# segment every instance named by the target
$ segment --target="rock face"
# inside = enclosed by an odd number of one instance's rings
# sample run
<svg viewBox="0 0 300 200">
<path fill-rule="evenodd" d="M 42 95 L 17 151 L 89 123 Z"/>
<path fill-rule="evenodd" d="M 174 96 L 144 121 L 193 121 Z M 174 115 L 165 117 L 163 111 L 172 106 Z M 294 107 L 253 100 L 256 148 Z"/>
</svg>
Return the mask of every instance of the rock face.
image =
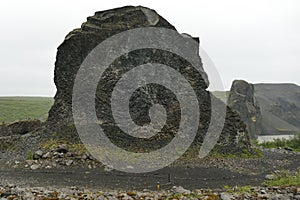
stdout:
<svg viewBox="0 0 300 200">
<path fill-rule="evenodd" d="M 254 95 L 254 86 L 242 80 L 235 80 L 232 84 L 228 99 L 228 106 L 232 108 L 233 110 L 237 111 L 241 118 L 243 120 L 247 127 L 247 129 L 251 139 L 256 139 L 258 135 L 262 135 L 262 120 L 260 108 L 256 99 Z"/>
<path fill-rule="evenodd" d="M 209 84 L 206 73 L 204 72 L 197 48 L 192 50 L 197 56 L 200 73 L 191 69 L 191 64 L 181 57 L 173 53 L 157 49 L 141 49 L 130 52 L 116 59 L 104 73 L 99 82 L 95 95 L 96 113 L 101 127 L 112 142 L 120 147 L 134 152 L 147 151 L 163 147 L 171 141 L 178 130 L 180 119 L 180 106 L 174 94 L 166 88 L 154 84 L 150 84 L 139 88 L 132 94 L 129 106 L 132 120 L 138 125 L 144 125 L 149 123 L 149 111 L 153 104 L 160 104 L 165 108 L 168 115 L 165 125 L 160 133 L 153 137 L 147 139 L 141 138 L 135 138 L 123 132 L 117 125 L 111 113 L 111 98 L 114 87 L 121 77 L 125 73 L 137 66 L 148 63 L 158 63 L 174 67 L 172 68 L 184 75 L 192 86 L 198 98 L 200 110 L 200 121 L 197 135 L 193 145 L 200 145 L 204 136 L 208 129 L 211 118 L 211 100 L 210 93 L 206 90 Z M 55 66 L 55 76 L 54 80 L 57 88 L 57 92 L 55 96 L 55 102 L 49 113 L 49 117 L 46 123 L 46 127 L 57 132 L 59 136 L 65 137 L 76 138 L 76 130 L 74 126 L 72 111 L 72 93 L 75 77 L 81 64 L 87 56 L 96 46 L 109 37 L 127 30 L 144 27 L 160 27 L 170 29 L 176 31 L 174 27 L 162 17 L 153 10 L 140 6 L 136 7 L 130 6 L 98 12 L 93 16 L 87 18 L 87 22 L 83 23 L 81 27 L 70 32 L 58 49 Z M 247 131 L 245 125 L 237 114 L 229 108 L 227 109 L 225 125 L 219 141 L 219 150 L 229 152 L 241 152 L 242 149 L 249 149 L 249 140 Z M 186 34 L 181 34 L 182 38 L 191 37 Z M 220 106 L 224 104 L 220 101 L 216 100 Z M 194 39 L 199 42 L 199 39 L 193 38 Z"/>
</svg>

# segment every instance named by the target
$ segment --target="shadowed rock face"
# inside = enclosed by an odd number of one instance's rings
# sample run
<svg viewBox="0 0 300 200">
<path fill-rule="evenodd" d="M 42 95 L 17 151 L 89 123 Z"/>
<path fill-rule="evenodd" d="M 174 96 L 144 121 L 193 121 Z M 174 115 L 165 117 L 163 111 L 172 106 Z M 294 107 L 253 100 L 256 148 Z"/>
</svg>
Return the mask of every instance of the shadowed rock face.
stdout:
<svg viewBox="0 0 300 200">
<path fill-rule="evenodd" d="M 206 73 L 204 72 L 197 48 L 193 50 L 197 56 L 200 72 L 194 70 L 189 62 L 176 54 L 170 52 L 157 49 L 141 49 L 133 51 L 116 59 L 105 72 L 99 82 L 96 92 L 95 100 L 97 117 L 101 123 L 101 127 L 113 143 L 127 150 L 136 152 L 153 150 L 162 147 L 170 142 L 178 130 L 180 119 L 180 106 L 174 94 L 166 88 L 155 85 L 149 85 L 141 87 L 134 92 L 130 100 L 130 114 L 134 122 L 139 125 L 143 125 L 149 123 L 149 110 L 156 102 L 165 108 L 168 115 L 166 123 L 161 132 L 155 136 L 147 139 L 141 138 L 134 138 L 123 132 L 117 125 L 111 113 L 111 103 L 110 101 L 114 87 L 123 74 L 137 66 L 148 63 L 158 63 L 170 66 L 177 71 L 184 75 L 194 89 L 198 99 L 200 110 L 200 120 L 197 135 L 193 145 L 200 145 L 209 126 L 211 118 L 211 101 L 210 93 L 206 90 L 208 86 L 208 81 Z M 144 27 L 160 27 L 177 31 L 173 26 L 153 10 L 140 6 L 136 7 L 130 6 L 120 8 L 98 12 L 93 16 L 87 18 L 87 22 L 83 23 L 81 27 L 70 32 L 58 49 L 55 66 L 55 76 L 54 80 L 57 88 L 57 92 L 55 96 L 55 102 L 49 113 L 49 117 L 46 123 L 46 127 L 57 132 L 59 136 L 64 137 L 76 138 L 76 131 L 74 127 L 72 112 L 72 94 L 75 77 L 81 64 L 87 56 L 96 46 L 109 37 L 127 30 Z M 240 119 L 237 113 L 228 108 L 226 115 L 225 125 L 219 141 L 220 150 L 228 152 L 239 152 L 243 149 L 248 149 L 250 144 L 245 125 Z M 191 36 L 182 33 L 181 37 L 186 38 Z M 221 101 L 217 100 L 220 106 L 224 105 Z M 173 80 L 175 85 L 177 80 Z"/>
<path fill-rule="evenodd" d="M 228 106 L 232 108 L 233 110 L 237 111 L 241 118 L 244 122 L 246 125 L 251 139 L 256 139 L 258 135 L 262 135 L 262 119 L 259 105 L 258 104 L 254 95 L 254 86 L 242 80 L 235 80 L 232 84 L 228 99 Z"/>
</svg>

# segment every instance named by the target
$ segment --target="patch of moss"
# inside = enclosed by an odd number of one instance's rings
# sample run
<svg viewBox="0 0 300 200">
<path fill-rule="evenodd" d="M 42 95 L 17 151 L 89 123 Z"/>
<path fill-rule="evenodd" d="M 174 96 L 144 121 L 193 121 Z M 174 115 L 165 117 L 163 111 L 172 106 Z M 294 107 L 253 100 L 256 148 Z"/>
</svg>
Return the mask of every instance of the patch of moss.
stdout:
<svg viewBox="0 0 300 200">
<path fill-rule="evenodd" d="M 26 160 L 33 160 L 33 153 L 30 149 L 27 153 Z"/>
</svg>

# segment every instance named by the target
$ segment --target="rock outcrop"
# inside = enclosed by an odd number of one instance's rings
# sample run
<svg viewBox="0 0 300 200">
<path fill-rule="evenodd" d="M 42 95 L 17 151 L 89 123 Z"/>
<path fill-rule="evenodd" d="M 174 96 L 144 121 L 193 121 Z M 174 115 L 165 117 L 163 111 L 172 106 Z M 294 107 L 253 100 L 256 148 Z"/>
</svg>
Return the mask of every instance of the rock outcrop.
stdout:
<svg viewBox="0 0 300 200">
<path fill-rule="evenodd" d="M 3 136 L 22 135 L 33 131 L 41 127 L 42 125 L 41 121 L 39 120 L 23 120 L 25 121 L 20 121 L 12 123 L 6 124 L 5 123 L 1 125 L 0 126 L 0 137 Z"/>
<path fill-rule="evenodd" d="M 209 126 L 211 120 L 211 98 L 210 93 L 206 90 L 209 84 L 206 73 L 204 72 L 197 48 L 193 50 L 197 55 L 200 73 L 191 69 L 191 64 L 181 57 L 170 52 L 157 49 L 141 49 L 133 51 L 116 59 L 105 72 L 100 81 L 97 88 L 95 98 L 97 116 L 101 123 L 101 127 L 111 141 L 120 147 L 127 150 L 136 152 L 153 150 L 162 147 L 172 140 L 178 129 L 180 118 L 180 106 L 174 94 L 167 89 L 156 85 L 147 85 L 136 90 L 131 97 L 130 112 L 132 119 L 136 124 L 141 125 L 149 123 L 149 110 L 153 104 L 157 103 L 162 105 L 166 110 L 168 117 L 162 132 L 148 139 L 140 138 L 135 138 L 126 134 L 119 128 L 115 122 L 111 112 L 111 98 L 114 87 L 123 74 L 137 66 L 147 63 L 158 63 L 174 67 L 172 68 L 184 75 L 191 84 L 198 98 L 200 110 L 200 121 L 197 134 L 194 145 L 200 145 Z M 58 49 L 55 66 L 55 76 L 54 80 L 57 88 L 57 92 L 55 96 L 55 102 L 49 113 L 49 117 L 46 123 L 47 128 L 55 131 L 61 137 L 76 138 L 76 130 L 74 126 L 72 111 L 72 94 L 75 78 L 80 66 L 88 55 L 96 46 L 109 37 L 127 30 L 144 27 L 159 27 L 169 29 L 176 31 L 175 27 L 151 9 L 139 6 L 136 7 L 130 6 L 98 12 L 93 16 L 87 18 L 87 22 L 83 23 L 81 27 L 70 32 Z M 245 125 L 237 114 L 229 108 L 227 109 L 225 125 L 222 133 L 220 137 L 218 147 L 220 151 L 233 153 L 240 152 L 244 149 L 249 149 L 250 145 L 248 134 Z M 186 34 L 181 34 L 182 38 L 191 37 Z M 222 101 L 216 100 L 220 106 L 224 105 Z M 173 80 L 175 85 L 177 80 Z"/>
<path fill-rule="evenodd" d="M 232 84 L 228 99 L 228 106 L 232 108 L 233 110 L 237 111 L 244 123 L 246 124 L 247 128 L 249 134 L 251 139 L 257 139 L 257 136 L 262 134 L 262 120 L 260 108 L 258 103 L 254 95 L 254 86 L 251 84 L 243 80 L 235 80 Z"/>
</svg>

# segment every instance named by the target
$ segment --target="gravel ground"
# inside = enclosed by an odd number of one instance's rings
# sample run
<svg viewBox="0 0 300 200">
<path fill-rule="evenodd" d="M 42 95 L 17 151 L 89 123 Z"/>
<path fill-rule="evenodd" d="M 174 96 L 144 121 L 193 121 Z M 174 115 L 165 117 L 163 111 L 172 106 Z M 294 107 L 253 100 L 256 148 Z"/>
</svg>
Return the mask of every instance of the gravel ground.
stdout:
<svg viewBox="0 0 300 200">
<path fill-rule="evenodd" d="M 0 198 L 5 199 L 169 199 L 185 199 L 189 198 L 200 199 L 299 199 L 299 193 L 300 189 L 295 187 L 288 188 L 284 187 L 277 187 L 268 188 L 260 187 L 266 176 L 277 170 L 300 171 L 300 154 L 289 150 L 275 149 L 262 149 L 263 156 L 258 158 L 232 158 L 210 157 L 201 160 L 179 161 L 171 166 L 151 173 L 141 174 L 131 174 L 119 172 L 106 167 L 91 157 L 88 153 L 82 152 L 72 152 L 64 144 L 54 149 L 48 150 L 41 149 L 33 152 L 32 159 L 24 160 L 24 153 L 20 155 L 8 154 L 4 151 L 0 152 Z M 240 194 L 237 186 L 242 186 L 244 185 L 253 185 L 252 192 Z M 234 194 L 224 191 L 225 185 L 231 188 L 235 192 Z M 157 187 L 159 184 L 159 192 Z"/>
<path fill-rule="evenodd" d="M 1 199 L 49 199 L 53 200 L 64 199 L 94 199 L 105 200 L 103 199 L 112 200 L 132 200 L 137 199 L 141 200 L 168 199 L 198 199 L 215 200 L 220 199 L 224 200 L 237 199 L 272 199 L 276 200 L 283 199 L 300 199 L 300 188 L 292 187 L 273 187 L 269 188 L 259 187 L 252 187 L 249 192 L 240 194 L 238 190 L 234 192 L 230 192 L 218 190 L 198 189 L 192 190 L 188 190 L 180 186 L 175 186 L 168 190 L 160 190 L 159 187 L 155 190 L 144 189 L 139 191 L 135 190 L 129 191 L 116 190 L 106 191 L 93 189 L 74 187 L 58 188 L 50 187 L 44 188 L 46 187 L 19 187 L 15 185 L 7 185 L 5 186 L 0 186 L 0 195 Z"/>
</svg>

